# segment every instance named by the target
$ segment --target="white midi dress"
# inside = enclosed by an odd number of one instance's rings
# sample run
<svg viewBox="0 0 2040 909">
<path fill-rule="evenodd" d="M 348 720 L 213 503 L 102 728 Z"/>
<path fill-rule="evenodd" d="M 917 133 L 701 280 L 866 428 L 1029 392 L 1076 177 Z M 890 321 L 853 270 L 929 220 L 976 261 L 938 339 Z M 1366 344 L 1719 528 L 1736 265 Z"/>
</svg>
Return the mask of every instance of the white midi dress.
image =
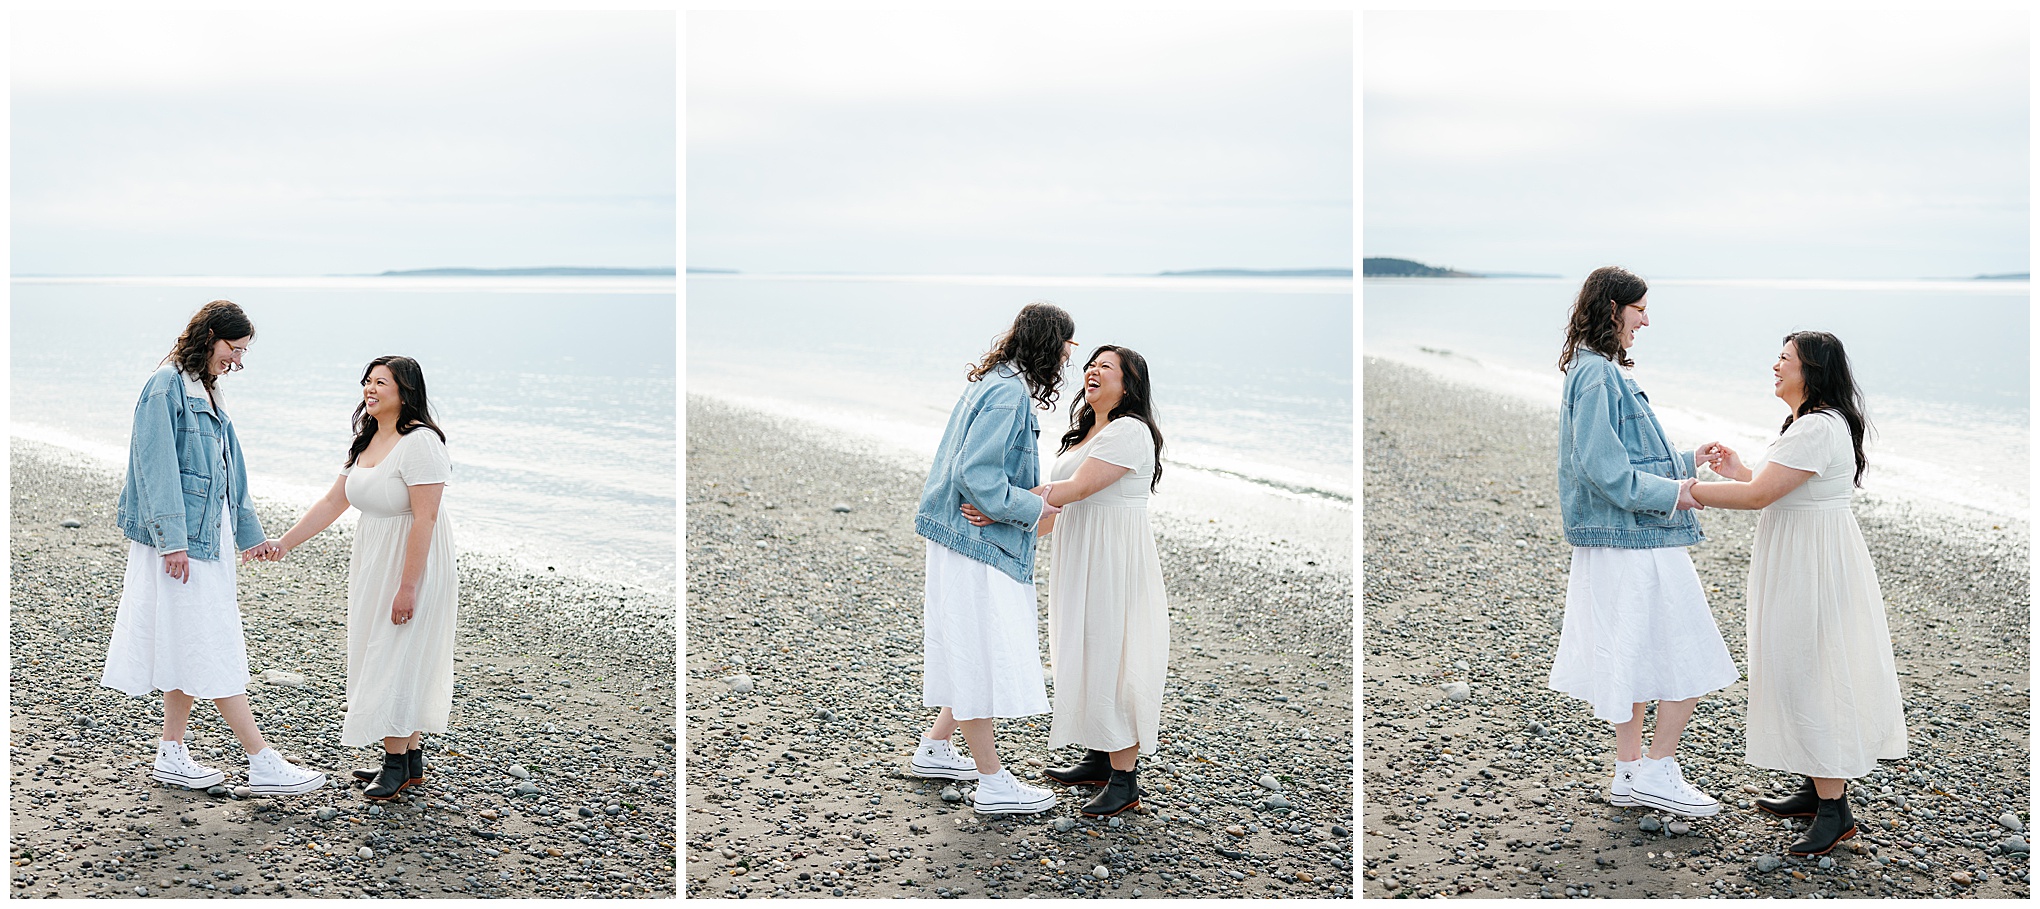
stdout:
<svg viewBox="0 0 2040 909">
<path fill-rule="evenodd" d="M 138 697 L 175 690 L 195 698 L 214 699 L 246 694 L 248 678 L 242 619 L 237 602 L 237 566 L 231 507 L 222 500 L 217 558 L 209 560 L 189 558 L 187 581 L 181 582 L 164 571 L 162 553 L 155 547 L 130 540 L 124 587 L 102 674 L 101 685 Z"/>
<path fill-rule="evenodd" d="M 949 707 L 956 719 L 1012 718 L 1047 713 L 1049 705 L 1040 661 L 1036 585 L 1017 581 L 996 568 L 932 541 L 926 541 L 926 567 L 924 591 L 924 707 Z"/>
<path fill-rule="evenodd" d="M 391 621 L 391 610 L 405 568 L 405 551 L 413 522 L 408 487 L 449 481 L 452 466 L 442 440 L 431 429 L 420 427 L 406 433 L 375 467 L 355 465 L 343 471 L 348 503 L 361 511 L 349 565 L 347 710 L 341 736 L 343 745 L 362 746 L 418 732 L 445 732 L 451 704 L 458 591 L 452 524 L 443 506 L 438 515 L 416 597 L 412 621 L 400 626 Z"/>
<path fill-rule="evenodd" d="M 1138 744 L 1142 754 L 1151 754 L 1156 746 L 1169 647 L 1167 596 L 1147 507 L 1156 463 L 1151 431 L 1138 418 L 1122 417 L 1107 424 L 1088 442 L 1059 456 L 1050 470 L 1051 482 L 1070 481 L 1087 458 L 1130 468 L 1118 480 L 1088 497 L 1065 506 L 1053 529 L 1049 600 L 1050 656 L 1055 693 L 1049 747 L 1080 745 L 1090 749 L 1115 752 Z"/>
<path fill-rule="evenodd" d="M 1747 642 L 1750 676 L 1745 758 L 1750 765 L 1815 777 L 1851 779 L 1868 775 L 1879 761 L 1907 756 L 1907 732 L 1883 600 L 1875 568 L 1850 505 L 1854 489 L 1854 448 L 1845 419 L 1822 410 L 1798 418 L 1766 451 L 1768 463 L 1815 472 L 1815 476 L 1762 510 L 1755 533 L 1747 585 Z"/>
<path fill-rule="evenodd" d="M 1594 717 L 1614 724 L 1631 721 L 1635 703 L 1693 698 L 1724 688 L 1742 678 L 1725 645 L 1685 547 L 1644 548 L 1574 547 L 1560 642 L 1547 686 L 1590 703 Z"/>
</svg>

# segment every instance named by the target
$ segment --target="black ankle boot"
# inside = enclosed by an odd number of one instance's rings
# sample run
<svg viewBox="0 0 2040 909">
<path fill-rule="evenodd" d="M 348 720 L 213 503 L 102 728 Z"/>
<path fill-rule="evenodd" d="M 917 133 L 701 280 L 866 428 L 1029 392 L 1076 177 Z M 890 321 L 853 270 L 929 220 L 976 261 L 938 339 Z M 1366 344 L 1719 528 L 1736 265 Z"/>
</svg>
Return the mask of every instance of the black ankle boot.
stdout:
<svg viewBox="0 0 2040 909">
<path fill-rule="evenodd" d="M 410 761 L 405 753 L 385 753 L 382 766 L 374 781 L 364 791 L 364 796 L 369 800 L 381 801 L 394 799 L 402 789 L 410 783 L 409 773 Z"/>
<path fill-rule="evenodd" d="M 1816 814 L 1805 837 L 1790 846 L 1788 851 L 1795 856 L 1813 856 L 1826 854 L 1842 841 L 1855 835 L 1857 831 L 1845 792 L 1839 798 L 1818 800 Z"/>
<path fill-rule="evenodd" d="M 1043 775 L 1053 781 L 1067 786 L 1082 785 L 1106 786 L 1112 772 L 1108 752 L 1088 748 L 1084 759 L 1070 767 L 1046 769 Z"/>
<path fill-rule="evenodd" d="M 424 764 L 421 747 L 406 752 L 406 756 L 409 761 L 409 778 L 413 783 L 422 782 L 424 778 Z M 380 767 L 355 769 L 350 773 L 357 781 L 372 782 L 379 776 L 381 771 Z"/>
<path fill-rule="evenodd" d="M 1139 805 L 1141 793 L 1137 785 L 1137 768 L 1123 771 L 1115 769 L 1110 770 L 1108 781 L 1095 797 L 1080 809 L 1083 815 L 1095 817 L 1111 817 Z"/>
<path fill-rule="evenodd" d="M 1816 817 L 1819 800 L 1813 781 L 1810 777 L 1803 777 L 1802 785 L 1793 795 L 1780 799 L 1764 798 L 1755 800 L 1754 805 L 1761 810 L 1778 817 Z"/>
</svg>

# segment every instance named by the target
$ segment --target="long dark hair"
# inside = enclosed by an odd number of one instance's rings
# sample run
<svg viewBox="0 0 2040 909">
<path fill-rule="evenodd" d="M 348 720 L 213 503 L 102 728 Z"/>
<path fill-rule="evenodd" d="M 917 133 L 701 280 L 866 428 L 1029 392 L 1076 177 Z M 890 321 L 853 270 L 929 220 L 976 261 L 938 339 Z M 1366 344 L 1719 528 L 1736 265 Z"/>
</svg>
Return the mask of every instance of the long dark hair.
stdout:
<svg viewBox="0 0 2040 909">
<path fill-rule="evenodd" d="M 1569 367 L 1579 347 L 1587 347 L 1626 367 L 1634 365 L 1618 342 L 1615 321 L 1624 307 L 1634 304 L 1648 293 L 1648 285 L 1640 277 L 1618 266 L 1605 266 L 1592 271 L 1580 289 L 1569 318 L 1563 349 L 1557 367 L 1563 372 Z"/>
<path fill-rule="evenodd" d="M 1805 399 L 1793 414 L 1788 415 L 1780 429 L 1781 435 L 1800 416 L 1822 410 L 1829 410 L 1843 417 L 1848 424 L 1854 449 L 1855 470 L 1854 483 L 1860 488 L 1867 463 L 1864 447 L 1865 436 L 1872 429 L 1863 412 L 1861 391 L 1855 381 L 1842 341 L 1830 333 L 1819 331 L 1800 331 L 1787 335 L 1783 341 L 1793 344 L 1800 360 Z"/>
<path fill-rule="evenodd" d="M 968 373 L 968 381 L 975 382 L 1000 364 L 1010 361 L 1018 364 L 1033 397 L 1043 409 L 1054 407 L 1062 377 L 1063 346 L 1075 337 L 1074 319 L 1057 305 L 1044 301 L 1035 301 L 1024 306 L 1016 316 L 1011 327 L 994 341 L 992 347 Z"/>
<path fill-rule="evenodd" d="M 1115 352 L 1120 359 L 1123 390 L 1122 396 L 1107 416 L 1107 422 L 1124 417 L 1136 417 L 1148 428 L 1154 445 L 1155 463 L 1150 492 L 1157 488 L 1163 469 L 1160 456 L 1165 442 L 1152 414 L 1153 403 L 1148 367 L 1143 357 L 1132 349 L 1113 345 L 1105 345 L 1096 349 L 1084 364 L 1086 369 L 1105 352 Z M 1096 415 L 1088 401 L 1079 397 L 1073 405 L 1071 429 L 1062 436 L 1058 454 L 1066 452 L 1083 440 L 1096 422 Z"/>
<path fill-rule="evenodd" d="M 422 426 L 431 430 L 444 442 L 445 434 L 432 419 L 422 369 L 416 361 L 408 357 L 392 355 L 375 358 L 364 370 L 361 382 L 366 383 L 377 365 L 388 368 L 399 390 L 400 402 L 397 430 L 400 434 L 406 434 Z M 352 467 L 378 431 L 378 420 L 367 414 L 364 402 L 357 405 L 353 415 L 354 438 L 345 466 Z"/>
<path fill-rule="evenodd" d="M 253 337 L 255 332 L 252 322 L 236 304 L 223 299 L 206 303 L 191 318 L 170 352 L 161 362 L 175 364 L 181 372 L 199 380 L 209 392 L 214 388 L 214 381 L 209 362 L 216 342 L 222 340 L 230 341 Z"/>
</svg>

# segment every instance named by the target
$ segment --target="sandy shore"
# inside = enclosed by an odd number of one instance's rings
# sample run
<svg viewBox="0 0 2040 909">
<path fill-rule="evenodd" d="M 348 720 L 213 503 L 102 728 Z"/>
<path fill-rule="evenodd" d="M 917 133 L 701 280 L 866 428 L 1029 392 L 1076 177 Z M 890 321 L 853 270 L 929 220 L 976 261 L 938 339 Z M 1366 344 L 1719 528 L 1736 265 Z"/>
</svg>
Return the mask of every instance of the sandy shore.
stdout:
<svg viewBox="0 0 2040 909">
<path fill-rule="evenodd" d="M 1545 688 L 1562 618 L 1568 558 L 1556 501 L 1556 413 L 1446 383 L 1414 370 L 1369 358 L 1364 365 L 1363 822 L 1364 896 L 1647 897 L 1786 896 L 2029 898 L 2025 826 L 2030 818 L 2028 529 L 1937 517 L 1861 495 L 1855 507 L 1881 578 L 1907 712 L 1910 755 L 1851 785 L 1860 834 L 1822 862 L 1784 855 L 1795 834 L 1751 806 L 1752 799 L 1796 787 L 1798 780 L 1743 764 L 1742 719 L 1747 681 L 1704 697 L 1678 752 L 1688 780 L 1724 802 L 1721 815 L 1663 828 L 1668 818 L 1603 802 L 1613 763 L 1613 729 L 1591 717 L 1584 703 Z M 1709 509 L 1700 518 L 1709 540 L 1690 549 L 1730 652 L 1744 665 L 1744 583 L 1756 514 Z M 1470 697 L 1452 701 L 1444 685 L 1469 683 Z"/>
<path fill-rule="evenodd" d="M 903 768 L 934 711 L 921 707 L 921 605 L 923 546 L 911 523 L 926 468 L 855 453 L 791 424 L 690 396 L 687 417 L 687 683 L 686 893 L 698 897 L 1274 896 L 1327 897 L 1352 894 L 1351 579 L 1345 572 L 1299 568 L 1286 559 L 1160 539 L 1171 607 L 1172 647 L 1159 753 L 1140 764 L 1148 811 L 1102 822 L 1077 817 L 1088 788 L 1063 795 L 1055 809 L 1032 817 L 985 819 L 969 810 L 969 786 L 905 777 Z M 1047 717 L 1000 722 L 1000 755 L 1024 780 L 1081 752 L 1046 749 Z"/>
<path fill-rule="evenodd" d="M 449 732 L 425 737 L 429 781 L 397 801 L 371 807 L 345 772 L 374 762 L 371 752 L 337 745 L 344 708 L 347 531 L 327 531 L 281 562 L 241 567 L 240 594 L 251 673 L 280 670 L 300 677 L 250 683 L 249 697 L 265 735 L 286 757 L 335 777 L 330 786 L 299 797 L 241 798 L 247 765 L 231 735 L 207 701 L 195 709 L 189 741 L 195 758 L 227 772 L 226 786 L 211 793 L 160 786 L 147 778 L 160 725 L 160 697 L 132 698 L 97 684 L 122 585 L 128 545 L 113 523 L 120 478 L 56 449 L 16 441 L 11 452 L 11 894 L 17 897 L 210 896 L 422 898 L 444 896 L 675 896 L 673 598 L 610 585 L 520 573 L 500 563 L 463 554 L 455 695 Z M 297 515 L 257 499 L 264 527 L 278 536 Z"/>
</svg>

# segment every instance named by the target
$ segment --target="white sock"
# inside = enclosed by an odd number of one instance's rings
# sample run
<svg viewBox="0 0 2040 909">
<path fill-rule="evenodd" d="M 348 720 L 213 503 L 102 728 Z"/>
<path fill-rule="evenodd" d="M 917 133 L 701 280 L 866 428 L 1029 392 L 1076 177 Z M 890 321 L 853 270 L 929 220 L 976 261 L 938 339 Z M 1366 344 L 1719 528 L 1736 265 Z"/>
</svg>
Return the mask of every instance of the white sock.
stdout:
<svg viewBox="0 0 2040 909">
<path fill-rule="evenodd" d="M 980 772 L 979 776 L 981 784 L 991 782 L 998 779 L 1004 772 L 1003 766 L 1000 771 L 995 773 L 987 774 Z"/>
<path fill-rule="evenodd" d="M 948 740 L 942 739 L 934 739 L 929 737 L 924 734 L 920 739 L 922 748 L 932 747 Z"/>
</svg>

